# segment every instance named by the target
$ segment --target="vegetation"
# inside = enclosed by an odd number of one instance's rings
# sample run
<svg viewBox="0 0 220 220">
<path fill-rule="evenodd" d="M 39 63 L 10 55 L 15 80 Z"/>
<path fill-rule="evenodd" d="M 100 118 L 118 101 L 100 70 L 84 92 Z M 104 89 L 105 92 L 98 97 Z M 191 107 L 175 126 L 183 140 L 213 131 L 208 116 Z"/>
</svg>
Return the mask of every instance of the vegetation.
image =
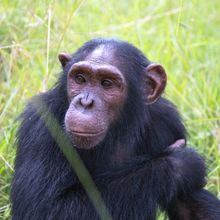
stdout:
<svg viewBox="0 0 220 220">
<path fill-rule="evenodd" d="M 54 84 L 61 68 L 57 60 L 57 55 L 60 51 L 73 52 L 84 42 L 94 37 L 107 36 L 116 37 L 129 41 L 145 52 L 149 59 L 164 64 L 168 74 L 168 84 L 165 96 L 173 101 L 178 106 L 189 133 L 188 145 L 193 146 L 205 157 L 208 167 L 208 181 L 207 188 L 220 198 L 220 64 L 219 60 L 220 50 L 220 1 L 214 0 L 209 2 L 202 0 L 183 1 L 161 0 L 157 1 L 133 0 L 122 1 L 114 0 L 107 1 L 101 0 L 92 0 L 88 1 L 82 0 L 75 1 L 71 0 L 58 1 L 12 0 L 14 1 L 2 0 L 0 6 L 0 219 L 10 219 L 10 184 L 12 179 L 16 145 L 16 131 L 18 124 L 16 120 L 28 99 L 32 96 L 48 89 Z"/>
</svg>

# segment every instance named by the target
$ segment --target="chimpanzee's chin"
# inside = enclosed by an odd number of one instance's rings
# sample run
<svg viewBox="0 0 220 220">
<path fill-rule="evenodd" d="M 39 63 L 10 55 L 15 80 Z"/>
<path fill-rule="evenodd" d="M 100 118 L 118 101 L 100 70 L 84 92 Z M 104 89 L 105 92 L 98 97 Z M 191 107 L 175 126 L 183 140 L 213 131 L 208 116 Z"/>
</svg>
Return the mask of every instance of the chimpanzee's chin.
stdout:
<svg viewBox="0 0 220 220">
<path fill-rule="evenodd" d="M 74 146 L 75 147 L 81 149 L 83 149 L 88 150 L 93 148 L 97 146 L 104 138 L 103 136 L 98 136 L 88 137 L 75 135 L 71 135 L 71 140 Z"/>
</svg>

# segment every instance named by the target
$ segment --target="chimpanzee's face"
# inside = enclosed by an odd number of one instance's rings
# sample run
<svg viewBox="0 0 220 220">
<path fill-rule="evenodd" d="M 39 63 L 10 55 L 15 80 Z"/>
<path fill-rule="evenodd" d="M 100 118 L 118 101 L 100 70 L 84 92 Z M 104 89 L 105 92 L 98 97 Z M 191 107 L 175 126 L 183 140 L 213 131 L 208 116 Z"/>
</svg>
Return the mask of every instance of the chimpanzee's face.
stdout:
<svg viewBox="0 0 220 220">
<path fill-rule="evenodd" d="M 113 65 L 113 55 L 107 53 L 105 47 L 99 47 L 86 57 L 86 59 L 72 65 L 68 72 L 67 81 L 67 88 L 69 103 L 69 107 L 65 116 L 65 123 L 66 131 L 72 140 L 76 147 L 81 148 L 88 149 L 93 147 L 100 143 L 105 137 L 112 123 L 117 120 L 119 113 L 123 106 L 127 92 L 127 88 L 125 79 L 123 75 L 117 67 Z"/>
<path fill-rule="evenodd" d="M 98 45 L 91 53 L 87 54 L 86 58 L 74 64 L 69 68 L 67 76 L 67 93 L 69 101 L 69 107 L 65 116 L 65 125 L 66 131 L 77 148 L 89 149 L 97 145 L 104 140 L 110 128 L 113 123 L 117 124 L 119 120 L 119 113 L 124 111 L 123 107 L 125 102 L 133 103 L 137 100 L 130 100 L 128 96 L 128 86 L 125 78 L 125 74 L 120 71 L 121 66 L 129 70 L 132 64 L 125 60 L 121 61 L 115 55 L 114 51 L 117 51 L 118 48 L 111 48 L 104 45 Z M 150 63 L 147 67 L 142 67 L 143 71 L 138 73 L 134 70 L 131 75 L 141 74 L 142 80 L 132 89 L 139 90 L 139 94 L 143 95 L 136 98 L 145 100 L 146 105 L 152 104 L 154 102 L 159 98 L 165 87 L 166 83 L 166 74 L 164 68 L 159 64 Z M 69 55 L 61 52 L 59 59 L 63 67 L 73 58 Z M 131 80 L 133 76 L 129 76 L 126 72 L 126 77 Z M 135 63 L 137 59 L 134 54 L 132 56 Z M 137 106 L 141 108 L 145 106 Z"/>
</svg>

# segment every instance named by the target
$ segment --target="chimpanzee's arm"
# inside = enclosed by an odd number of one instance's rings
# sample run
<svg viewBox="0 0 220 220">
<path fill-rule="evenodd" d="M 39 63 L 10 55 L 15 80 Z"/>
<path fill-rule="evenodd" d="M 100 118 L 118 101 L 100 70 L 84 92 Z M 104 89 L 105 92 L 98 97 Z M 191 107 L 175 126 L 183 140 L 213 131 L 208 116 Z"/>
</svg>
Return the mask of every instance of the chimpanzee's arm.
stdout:
<svg viewBox="0 0 220 220">
<path fill-rule="evenodd" d="M 213 195 L 208 191 L 204 189 L 198 189 L 189 194 L 181 194 L 171 202 L 168 209 L 167 208 L 168 215 L 170 220 L 213 220 L 220 219 L 220 200 L 219 200 Z M 185 143 L 183 139 L 176 141 L 172 146 L 171 144 L 170 148 L 176 149 L 182 147 L 184 147 Z"/>
<path fill-rule="evenodd" d="M 153 172 L 154 172 L 155 193 L 158 193 L 158 202 L 162 208 L 167 209 L 170 205 L 175 199 L 180 197 L 187 198 L 194 192 L 203 188 L 206 182 L 205 177 L 206 176 L 204 160 L 194 150 L 190 148 L 184 148 L 178 147 L 178 148 L 171 146 L 157 158 L 152 162 L 152 166 L 155 168 Z"/>
<path fill-rule="evenodd" d="M 205 182 L 205 168 L 203 159 L 192 149 L 188 148 L 178 148 L 172 146 L 155 158 L 147 158 L 147 155 L 142 155 L 129 162 L 129 163 L 121 167 L 121 169 L 109 170 L 95 181 L 99 182 L 103 182 L 103 186 L 107 186 L 112 196 L 115 195 L 114 201 L 123 201 L 128 206 L 134 209 L 135 205 L 139 200 L 145 203 L 145 206 L 149 208 L 155 204 L 159 204 L 163 210 L 169 210 L 174 201 L 181 195 L 185 198 L 188 198 L 191 194 L 204 186 Z M 136 198 L 139 198 L 137 202 L 131 199 Z M 155 219 L 149 215 L 147 219 Z M 123 212 L 129 211 L 127 209 Z M 117 208 L 117 204 L 116 206 L 115 211 Z"/>
<path fill-rule="evenodd" d="M 194 192 L 186 198 L 184 199 L 180 197 L 179 199 L 174 200 L 174 201 L 170 206 L 167 211 L 168 211 L 168 215 L 170 220 L 215 220 L 220 219 L 220 201 L 213 195 L 208 191 L 204 189 L 202 189 Z"/>
</svg>

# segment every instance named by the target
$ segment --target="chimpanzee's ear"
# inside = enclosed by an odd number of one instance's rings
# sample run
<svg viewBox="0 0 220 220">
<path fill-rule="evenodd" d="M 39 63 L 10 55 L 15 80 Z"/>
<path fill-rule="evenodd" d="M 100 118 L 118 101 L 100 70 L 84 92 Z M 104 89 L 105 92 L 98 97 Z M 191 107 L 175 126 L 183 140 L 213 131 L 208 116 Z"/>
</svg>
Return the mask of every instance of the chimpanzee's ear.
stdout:
<svg viewBox="0 0 220 220">
<path fill-rule="evenodd" d="M 147 104 L 151 104 L 157 101 L 157 100 L 161 95 L 165 88 L 167 80 L 167 76 L 165 71 L 162 65 L 154 63 L 148 65 L 145 70 L 144 90 L 145 99 Z"/>
<path fill-rule="evenodd" d="M 66 66 L 66 65 L 71 59 L 72 58 L 71 55 L 70 55 L 66 53 L 63 52 L 59 54 L 58 57 L 61 64 L 63 68 Z"/>
</svg>

